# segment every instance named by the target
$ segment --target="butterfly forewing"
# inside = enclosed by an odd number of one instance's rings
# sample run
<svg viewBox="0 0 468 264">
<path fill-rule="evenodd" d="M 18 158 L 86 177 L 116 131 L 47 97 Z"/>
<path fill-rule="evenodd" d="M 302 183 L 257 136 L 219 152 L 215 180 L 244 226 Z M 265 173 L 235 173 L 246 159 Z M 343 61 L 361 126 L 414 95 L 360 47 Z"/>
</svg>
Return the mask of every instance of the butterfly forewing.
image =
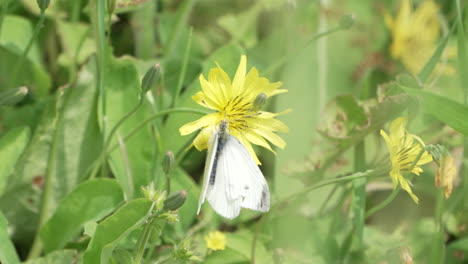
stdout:
<svg viewBox="0 0 468 264">
<path fill-rule="evenodd" d="M 200 211 L 201 207 L 205 200 L 208 189 L 208 186 L 210 179 L 209 179 L 211 174 L 215 156 L 215 154 L 218 144 L 219 136 L 217 132 L 215 131 L 211 136 L 208 145 L 207 155 L 205 165 L 203 179 L 203 188 L 200 195 L 197 213 L 197 215 Z"/>
</svg>

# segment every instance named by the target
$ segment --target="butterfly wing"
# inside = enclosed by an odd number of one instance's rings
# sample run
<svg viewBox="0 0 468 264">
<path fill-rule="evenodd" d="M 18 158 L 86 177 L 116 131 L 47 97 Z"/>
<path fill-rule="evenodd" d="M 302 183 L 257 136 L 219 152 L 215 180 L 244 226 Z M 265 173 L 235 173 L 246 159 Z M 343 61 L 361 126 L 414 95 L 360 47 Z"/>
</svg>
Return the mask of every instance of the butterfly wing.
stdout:
<svg viewBox="0 0 468 264">
<path fill-rule="evenodd" d="M 209 180 L 213 167 L 215 155 L 216 150 L 218 145 L 219 135 L 217 131 L 214 131 L 211 136 L 208 143 L 207 157 L 206 158 L 203 179 L 203 188 L 200 194 L 199 202 L 198 207 L 197 214 L 199 214 L 201 207 L 205 200 L 208 189 Z"/>
<path fill-rule="evenodd" d="M 223 151 L 220 157 L 219 166 L 219 170 L 217 174 L 225 175 L 227 191 L 226 192 L 228 201 L 241 201 L 241 207 L 257 211 L 264 212 L 269 211 L 270 205 L 270 195 L 268 185 L 261 171 L 251 155 L 240 141 L 235 137 L 228 134 Z"/>
</svg>

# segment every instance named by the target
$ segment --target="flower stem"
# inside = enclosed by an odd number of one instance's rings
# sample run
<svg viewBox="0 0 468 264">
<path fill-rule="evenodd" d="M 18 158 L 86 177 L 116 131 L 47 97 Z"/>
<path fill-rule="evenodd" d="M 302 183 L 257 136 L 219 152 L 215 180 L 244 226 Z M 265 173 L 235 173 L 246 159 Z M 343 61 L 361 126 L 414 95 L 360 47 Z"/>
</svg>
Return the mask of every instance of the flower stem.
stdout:
<svg viewBox="0 0 468 264">
<path fill-rule="evenodd" d="M 364 178 L 353 180 L 353 191 L 352 210 L 354 214 L 354 222 L 356 239 L 357 247 L 358 249 L 362 247 L 364 230 L 365 213 L 366 205 L 366 188 L 367 180 Z M 357 144 L 354 149 L 354 171 L 363 171 L 365 168 L 365 146 L 363 140 Z"/>
<path fill-rule="evenodd" d="M 146 125 L 156 119 L 172 113 L 193 113 L 203 115 L 209 114 L 207 111 L 190 108 L 173 108 L 171 109 L 164 110 L 156 113 L 141 122 L 135 127 L 127 135 L 122 138 L 124 142 L 135 134 Z M 108 154 L 109 154 L 120 146 L 116 144 L 109 148 L 109 152 L 105 147 L 96 161 L 92 164 L 90 166 L 86 171 L 84 175 L 88 175 L 91 169 L 93 169 L 92 174 L 94 174 L 94 171 L 102 161 L 102 159 L 106 158 Z"/>
<path fill-rule="evenodd" d="M 30 39 L 26 47 L 18 61 L 17 61 L 13 70 L 12 76 L 9 83 L 9 87 L 11 87 L 15 85 L 16 79 L 18 74 L 21 70 L 25 60 L 29 52 L 41 29 L 43 28 L 45 19 L 45 12 L 43 9 L 40 14 L 39 20 L 35 27 L 33 34 Z"/>
<path fill-rule="evenodd" d="M 151 219 L 145 226 L 143 230 L 142 236 L 140 237 L 140 241 L 139 241 L 136 253 L 135 258 L 134 264 L 139 264 L 141 261 L 146 248 L 146 246 L 151 235 L 153 229 L 153 225 L 156 220 L 157 219 Z"/>
<path fill-rule="evenodd" d="M 373 215 L 384 208 L 388 205 L 395 199 L 398 194 L 400 190 L 400 188 L 395 188 L 389 196 L 382 202 L 376 206 L 372 208 L 366 213 L 365 217 L 366 219 Z"/>
</svg>

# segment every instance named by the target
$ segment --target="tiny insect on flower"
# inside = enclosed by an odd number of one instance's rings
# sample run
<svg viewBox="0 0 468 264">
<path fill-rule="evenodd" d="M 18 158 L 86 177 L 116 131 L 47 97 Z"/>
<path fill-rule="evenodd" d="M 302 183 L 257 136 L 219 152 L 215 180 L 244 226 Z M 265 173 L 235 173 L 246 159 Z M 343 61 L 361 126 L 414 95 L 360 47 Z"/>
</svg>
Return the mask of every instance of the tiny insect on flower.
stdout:
<svg viewBox="0 0 468 264">
<path fill-rule="evenodd" d="M 212 232 L 211 232 L 204 238 L 206 243 L 207 248 L 208 248 L 215 251 L 218 250 L 223 250 L 226 248 L 227 240 L 225 234 L 219 231 L 214 231 Z"/>
<path fill-rule="evenodd" d="M 408 133 L 406 129 L 407 122 L 407 118 L 403 117 L 399 117 L 390 123 L 390 136 L 383 129 L 380 132 L 386 143 L 389 151 L 392 167 L 390 174 L 395 189 L 399 185 L 407 192 L 416 203 L 418 203 L 418 197 L 412 192 L 409 180 L 405 178 L 404 174 L 410 173 L 418 175 L 424 170 L 419 166 L 428 163 L 432 161 L 432 157 L 428 152 L 424 150 L 424 144 L 422 140 L 415 135 Z"/>
</svg>

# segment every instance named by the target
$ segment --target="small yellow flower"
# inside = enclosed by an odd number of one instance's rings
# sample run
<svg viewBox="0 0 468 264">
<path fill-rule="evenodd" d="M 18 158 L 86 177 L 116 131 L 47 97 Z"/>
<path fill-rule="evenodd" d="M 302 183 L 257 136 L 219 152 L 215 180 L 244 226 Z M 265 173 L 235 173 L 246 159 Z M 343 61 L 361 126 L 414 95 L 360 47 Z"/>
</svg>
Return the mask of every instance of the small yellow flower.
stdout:
<svg viewBox="0 0 468 264">
<path fill-rule="evenodd" d="M 444 193 L 446 200 L 450 197 L 452 190 L 453 186 L 453 182 L 457 174 L 457 171 L 455 167 L 453 157 L 448 153 L 442 157 L 439 161 L 439 165 L 440 165 L 436 173 L 435 180 L 435 186 L 444 189 Z"/>
<path fill-rule="evenodd" d="M 438 16 L 439 8 L 433 0 L 426 0 L 421 3 L 417 9 L 413 10 L 411 0 L 402 0 L 396 17 L 392 17 L 388 14 L 385 15 L 385 21 L 392 35 L 391 54 L 393 58 L 401 60 L 402 64 L 413 74 L 418 74 L 429 60 L 436 48 L 438 40 L 440 36 L 441 28 Z"/>
<path fill-rule="evenodd" d="M 254 102 L 257 97 L 263 93 L 267 98 L 288 91 L 283 89 L 277 89 L 283 84 L 280 82 L 270 83 L 268 79 L 259 76 L 257 69 L 253 67 L 246 75 L 246 66 L 247 60 L 245 55 L 243 55 L 233 80 L 219 67 L 211 69 L 208 75 L 208 81 L 202 74 L 199 78 L 202 90 L 195 94 L 192 99 L 199 104 L 205 107 L 217 111 L 201 118 L 195 121 L 182 126 L 179 130 L 181 135 L 186 135 L 201 129 L 193 143 L 198 150 L 202 150 L 207 148 L 207 144 L 212 133 L 223 120 L 227 121 L 229 125 L 229 132 L 239 140 L 246 148 L 258 164 L 260 164 L 251 144 L 259 145 L 269 150 L 273 151 L 268 141 L 281 148 L 284 148 L 286 144 L 283 139 L 276 134 L 276 132 L 287 132 L 288 128 L 285 124 L 274 118 L 280 114 L 261 111 L 254 106 Z"/>
<path fill-rule="evenodd" d="M 410 182 L 404 177 L 402 173 L 412 173 L 418 175 L 424 170 L 419 166 L 428 163 L 432 161 L 432 156 L 425 150 L 416 163 L 412 168 L 413 161 L 418 157 L 424 146 L 423 141 L 415 135 L 408 133 L 406 129 L 407 118 L 401 117 L 394 120 L 390 125 L 390 136 L 383 130 L 379 131 L 386 142 L 389 151 L 392 167 L 390 174 L 395 189 L 398 184 L 409 194 L 416 203 L 418 203 L 418 198 L 413 193 L 410 186 Z"/>
<path fill-rule="evenodd" d="M 226 246 L 227 242 L 227 240 L 225 234 L 219 231 L 212 231 L 214 232 L 210 232 L 204 239 L 205 239 L 207 248 L 208 248 L 212 250 L 224 250 Z"/>
</svg>

